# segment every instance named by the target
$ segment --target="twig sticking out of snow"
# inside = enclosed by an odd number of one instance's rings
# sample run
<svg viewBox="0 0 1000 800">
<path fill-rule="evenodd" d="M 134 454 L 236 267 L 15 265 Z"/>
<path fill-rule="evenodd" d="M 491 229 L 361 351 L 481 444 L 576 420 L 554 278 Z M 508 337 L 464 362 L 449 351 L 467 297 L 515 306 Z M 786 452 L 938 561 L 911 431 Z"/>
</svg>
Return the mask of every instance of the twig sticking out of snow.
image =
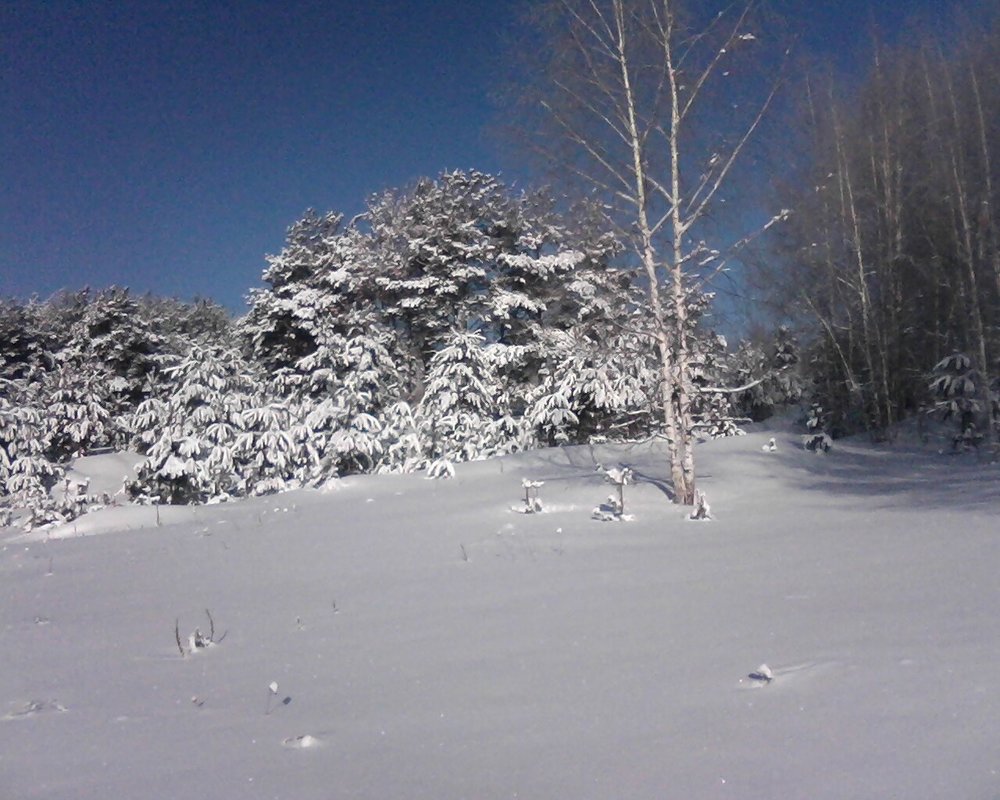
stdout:
<svg viewBox="0 0 1000 800">
<path fill-rule="evenodd" d="M 215 639 L 215 631 L 214 620 L 209 610 L 205 608 L 205 612 L 209 622 L 210 629 L 207 635 L 201 632 L 200 628 L 196 628 L 188 637 L 188 646 L 186 650 L 182 643 L 179 631 L 179 618 L 175 620 L 175 641 L 183 658 L 194 653 L 199 650 L 208 648 L 214 646 L 222 641 L 225 637 L 226 633 L 223 634 L 217 642 Z"/>
</svg>

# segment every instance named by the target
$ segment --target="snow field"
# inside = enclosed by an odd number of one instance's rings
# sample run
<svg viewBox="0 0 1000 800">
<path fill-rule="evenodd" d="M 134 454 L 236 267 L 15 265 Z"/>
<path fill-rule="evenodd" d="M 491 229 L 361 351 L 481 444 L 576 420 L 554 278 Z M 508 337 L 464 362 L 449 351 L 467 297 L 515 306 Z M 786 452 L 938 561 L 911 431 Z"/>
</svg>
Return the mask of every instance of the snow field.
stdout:
<svg viewBox="0 0 1000 800">
<path fill-rule="evenodd" d="M 990 797 L 1000 791 L 1000 696 L 994 672 L 1000 653 L 996 470 L 909 448 L 879 449 L 847 443 L 828 455 L 802 452 L 792 435 L 771 430 L 699 447 L 702 481 L 717 519 L 691 523 L 655 484 L 666 463 L 655 445 L 555 449 L 460 465 L 450 482 L 395 475 L 348 478 L 332 492 L 294 492 L 219 506 L 177 509 L 184 517 L 119 521 L 113 508 L 77 521 L 114 535 L 5 540 L 0 563 L 0 796 L 15 798 L 151 798 L 198 795 L 215 798 L 705 798 Z M 639 480 L 625 492 L 633 522 L 592 522 L 588 512 L 610 492 L 595 464 L 630 464 Z M 222 643 L 182 659 L 173 640 L 175 618 L 182 636 L 205 626 L 209 608 Z M 543 514 L 514 514 L 523 478 L 542 480 Z M 775 677 L 769 684 L 747 676 L 766 661 Z M 779 450 L 761 451 L 772 435 Z"/>
</svg>

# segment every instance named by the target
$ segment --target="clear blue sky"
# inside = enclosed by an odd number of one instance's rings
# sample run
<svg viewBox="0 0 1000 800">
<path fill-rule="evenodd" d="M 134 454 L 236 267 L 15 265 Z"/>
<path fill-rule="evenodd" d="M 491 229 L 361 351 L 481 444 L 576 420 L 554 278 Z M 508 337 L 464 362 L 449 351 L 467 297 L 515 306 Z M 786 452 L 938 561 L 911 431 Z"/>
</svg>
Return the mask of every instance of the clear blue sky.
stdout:
<svg viewBox="0 0 1000 800">
<path fill-rule="evenodd" d="M 240 311 L 247 289 L 259 284 L 265 254 L 280 250 L 286 228 L 307 209 L 357 211 L 366 195 L 453 167 L 502 171 L 501 157 L 486 134 L 493 113 L 489 98 L 502 67 L 503 43 L 519 0 L 332 0 L 308 2 L 174 2 L 78 0 L 1 1 L 0 21 L 0 295 L 46 296 L 59 289 L 119 285 L 187 299 L 200 294 Z M 809 48 L 842 55 L 867 39 L 871 16 L 890 33 L 915 8 L 946 18 L 951 7 L 975 5 L 979 0 L 775 0 Z"/>
</svg>

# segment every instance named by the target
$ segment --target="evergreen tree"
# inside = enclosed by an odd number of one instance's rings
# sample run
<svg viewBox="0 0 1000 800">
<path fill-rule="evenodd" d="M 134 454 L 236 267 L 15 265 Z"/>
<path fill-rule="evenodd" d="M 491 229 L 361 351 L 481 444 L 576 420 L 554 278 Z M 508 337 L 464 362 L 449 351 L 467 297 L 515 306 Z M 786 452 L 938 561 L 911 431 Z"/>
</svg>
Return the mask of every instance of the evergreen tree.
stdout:
<svg viewBox="0 0 1000 800">
<path fill-rule="evenodd" d="M 117 427 L 125 421 L 114 418 L 113 391 L 119 385 L 110 370 L 101 362 L 81 363 L 79 358 L 62 353 L 57 359 L 56 367 L 45 375 L 40 388 L 41 398 L 45 408 L 46 436 L 50 458 L 58 462 L 64 461 L 71 457 L 85 455 L 92 449 L 109 446 L 121 440 Z"/>
<path fill-rule="evenodd" d="M 494 373 L 483 337 L 475 332 L 453 330 L 442 347 L 432 356 L 426 391 L 417 410 L 417 424 L 428 462 L 460 462 L 486 457 L 494 453 L 499 445 L 497 422 L 502 416 L 495 389 Z"/>
<path fill-rule="evenodd" d="M 411 472 L 426 467 L 426 460 L 418 431 L 418 425 L 412 407 L 406 401 L 399 401 L 388 407 L 383 413 L 380 432 L 380 449 L 382 453 L 378 472 Z"/>
<path fill-rule="evenodd" d="M 134 439 L 146 452 L 146 459 L 137 469 L 138 477 L 129 487 L 133 496 L 171 503 L 203 502 L 215 498 L 224 498 L 240 488 L 234 451 L 242 423 L 242 412 L 249 407 L 258 387 L 247 364 L 235 351 L 194 346 L 182 361 L 165 371 L 173 382 L 173 390 L 165 399 L 151 398 L 140 405 L 134 417 Z"/>
<path fill-rule="evenodd" d="M 271 371 L 289 368 L 318 350 L 322 338 L 350 320 L 342 320 L 345 309 L 368 306 L 358 249 L 364 245 L 364 238 L 355 230 L 342 228 L 342 215 L 333 213 L 319 215 L 311 211 L 289 229 L 285 246 L 278 255 L 268 257 L 268 267 L 262 275 L 269 288 L 252 290 L 250 296 L 251 310 L 239 326 L 254 358 Z"/>
<path fill-rule="evenodd" d="M 305 484 L 315 472 L 315 457 L 309 435 L 297 422 L 288 401 L 275 401 L 246 409 L 240 415 L 241 429 L 234 442 L 232 452 L 237 462 L 238 490 L 240 494 L 261 495 L 299 487 Z"/>
<path fill-rule="evenodd" d="M 15 509 L 22 509 L 27 512 L 26 527 L 31 527 L 60 519 L 59 515 L 48 492 L 62 475 L 62 469 L 48 459 L 46 454 L 49 448 L 42 409 L 33 403 L 23 386 L 5 380 L 0 382 L 0 504 Z"/>
</svg>

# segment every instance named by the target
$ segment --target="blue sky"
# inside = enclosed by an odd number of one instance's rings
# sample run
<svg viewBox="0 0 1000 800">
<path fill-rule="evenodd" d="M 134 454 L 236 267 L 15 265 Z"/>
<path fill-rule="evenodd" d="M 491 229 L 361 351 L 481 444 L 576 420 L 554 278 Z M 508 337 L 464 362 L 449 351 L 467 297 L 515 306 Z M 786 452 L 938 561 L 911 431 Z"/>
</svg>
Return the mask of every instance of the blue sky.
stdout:
<svg viewBox="0 0 1000 800">
<path fill-rule="evenodd" d="M 471 168 L 515 174 L 486 133 L 494 113 L 489 99 L 503 70 L 504 39 L 519 0 L 396 0 L 285 2 L 103 2 L 99 0 L 4 1 L 0 12 L 0 295 L 44 297 L 59 289 L 119 285 L 183 298 L 210 297 L 238 311 L 249 288 L 259 284 L 265 254 L 280 250 L 286 228 L 309 207 L 355 212 L 370 193 L 448 169 Z M 975 6 L 978 0 L 874 0 L 775 0 L 795 28 L 802 29 L 804 47 L 842 58 L 867 40 L 871 18 L 891 34 L 914 9 L 947 19 L 957 6 Z"/>
</svg>

